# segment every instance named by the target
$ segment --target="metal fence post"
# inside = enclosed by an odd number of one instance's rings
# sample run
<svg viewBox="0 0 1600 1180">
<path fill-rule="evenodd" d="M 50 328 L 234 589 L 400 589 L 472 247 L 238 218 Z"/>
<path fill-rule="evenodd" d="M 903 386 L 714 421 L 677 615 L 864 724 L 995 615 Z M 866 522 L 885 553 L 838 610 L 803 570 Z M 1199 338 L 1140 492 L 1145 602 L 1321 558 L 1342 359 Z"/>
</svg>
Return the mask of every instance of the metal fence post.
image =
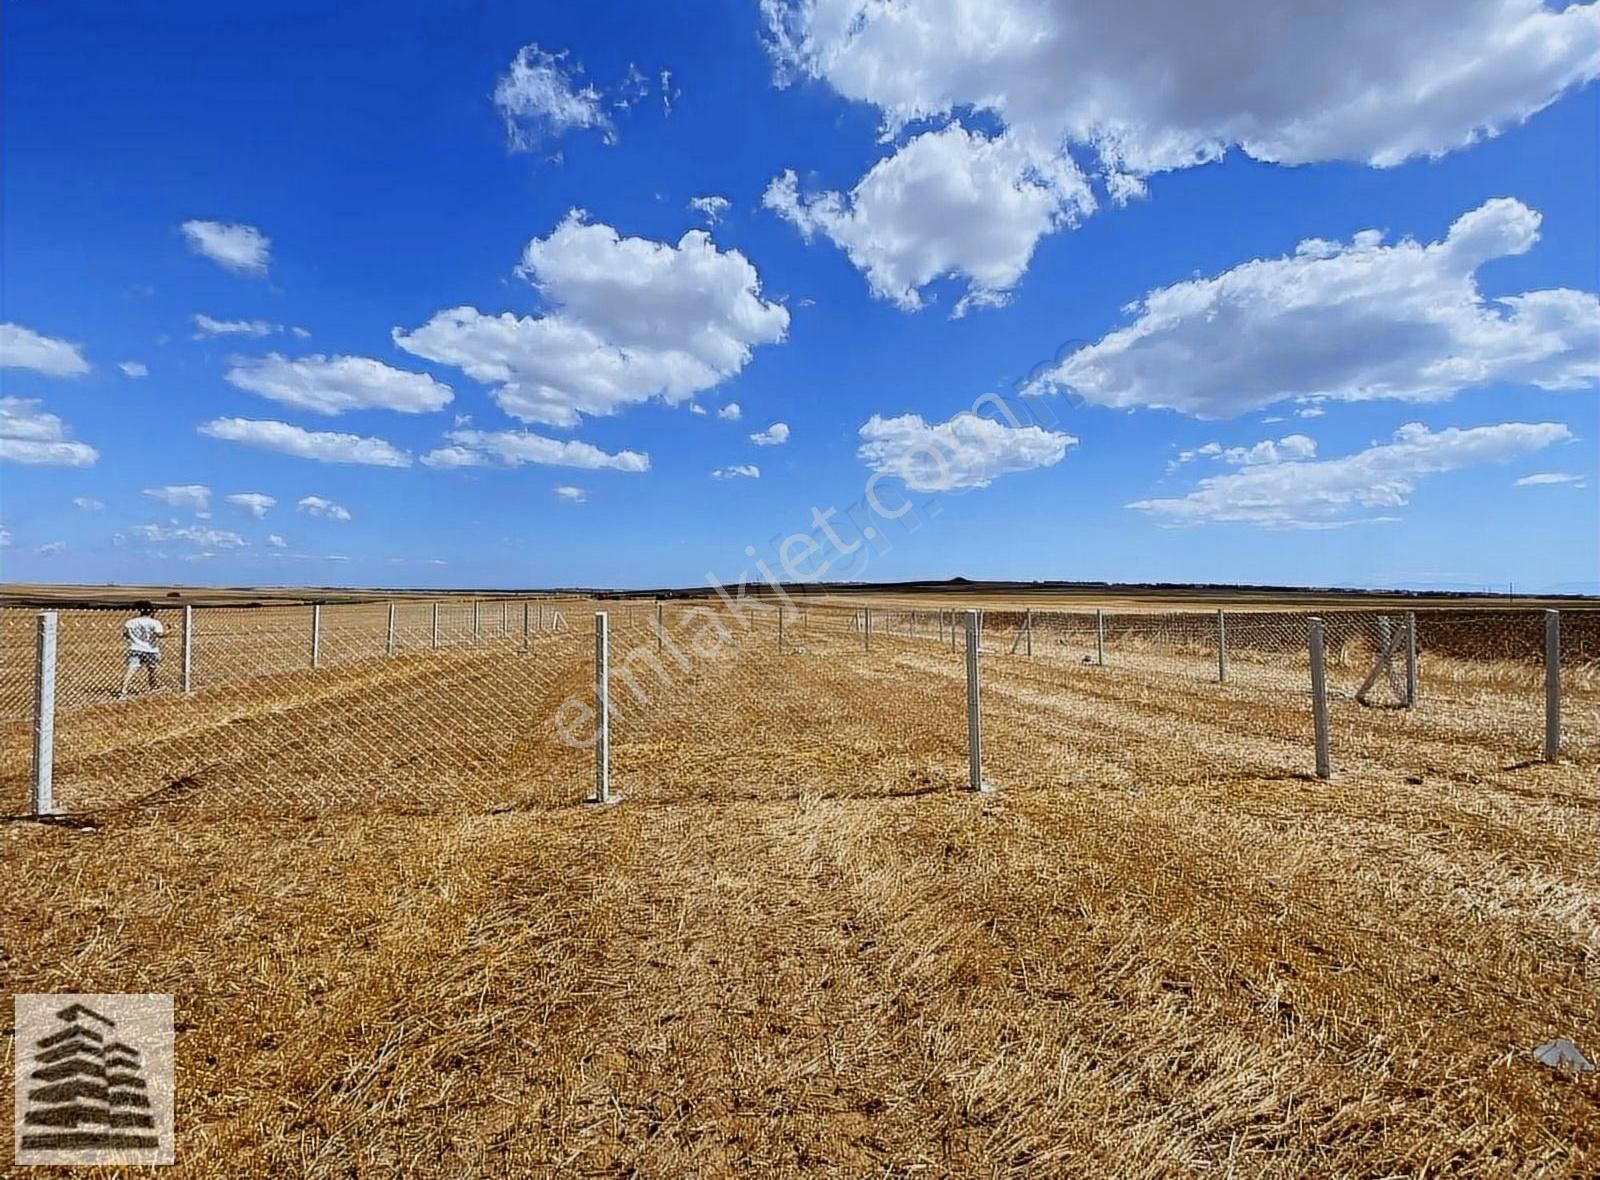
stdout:
<svg viewBox="0 0 1600 1180">
<path fill-rule="evenodd" d="M 663 650 L 664 643 L 663 632 L 663 604 L 658 600 L 655 605 L 657 649 L 659 655 Z"/>
<path fill-rule="evenodd" d="M 313 604 L 311 644 L 311 666 L 314 670 L 319 666 L 320 660 L 321 603 Z"/>
<path fill-rule="evenodd" d="M 1033 612 L 1030 608 L 1026 613 L 1026 655 L 1031 658 L 1033 654 Z"/>
<path fill-rule="evenodd" d="M 595 793 L 590 802 L 597 804 L 607 804 L 612 802 L 609 773 L 610 725 L 608 639 L 608 618 L 606 612 L 595 612 L 595 679 L 596 713 L 595 768 Z"/>
<path fill-rule="evenodd" d="M 501 636 L 504 637 L 508 632 L 508 604 L 502 599 Z"/>
<path fill-rule="evenodd" d="M 1104 623 L 1103 610 L 1097 608 L 1096 613 L 1096 663 L 1100 666 L 1104 666 Z"/>
<path fill-rule="evenodd" d="M 481 626 L 480 621 L 481 609 L 481 604 L 476 600 L 473 601 L 473 634 L 474 640 L 478 640 L 481 636 Z"/>
<path fill-rule="evenodd" d="M 1315 764 L 1317 778 L 1328 779 L 1331 775 L 1326 688 L 1323 620 L 1311 617 L 1308 621 L 1308 637 L 1310 661 L 1311 689 L 1315 742 Z"/>
<path fill-rule="evenodd" d="M 193 646 L 193 605 L 186 604 L 183 609 L 182 661 L 181 680 L 181 691 L 185 694 L 192 692 Z"/>
<path fill-rule="evenodd" d="M 1226 635 L 1225 612 L 1220 609 L 1216 612 L 1217 638 L 1217 656 L 1218 678 L 1219 685 L 1227 682 L 1227 644 Z"/>
<path fill-rule="evenodd" d="M 967 610 L 966 615 L 966 676 L 969 761 L 969 788 L 975 791 L 993 790 L 983 781 L 979 667 L 980 619 L 978 610 Z"/>
<path fill-rule="evenodd" d="M 522 646 L 524 650 L 528 650 L 530 643 L 530 604 L 524 599 L 523 610 L 522 633 Z"/>
<path fill-rule="evenodd" d="M 785 649 L 784 626 L 784 612 L 782 607 L 779 607 L 777 613 L 777 640 L 779 653 L 782 653 Z"/>
<path fill-rule="evenodd" d="M 440 637 L 439 618 L 440 605 L 436 602 L 432 604 L 431 617 L 431 647 L 436 650 L 439 646 Z"/>
<path fill-rule="evenodd" d="M 53 802 L 53 746 L 56 684 L 58 612 L 42 612 L 38 615 L 37 634 L 33 758 L 33 774 L 30 805 L 31 814 L 40 815 L 56 814 Z"/>
<path fill-rule="evenodd" d="M 863 629 L 864 637 L 864 649 L 870 652 L 872 624 L 872 615 L 871 608 L 865 608 L 863 613 L 864 615 L 864 625 Z"/>
<path fill-rule="evenodd" d="M 1561 736 L 1560 623 L 1560 612 L 1556 610 L 1545 610 L 1545 686 L 1546 702 L 1545 717 L 1544 760 L 1553 761 L 1558 759 Z"/>
<path fill-rule="evenodd" d="M 395 602 L 388 603 L 386 646 L 386 655 L 393 655 L 396 647 L 396 614 L 397 608 Z"/>
<path fill-rule="evenodd" d="M 1407 641 L 1406 664 L 1406 707 L 1410 708 L 1416 705 L 1418 683 L 1416 617 L 1415 612 L 1409 612 L 1406 621 Z"/>
</svg>

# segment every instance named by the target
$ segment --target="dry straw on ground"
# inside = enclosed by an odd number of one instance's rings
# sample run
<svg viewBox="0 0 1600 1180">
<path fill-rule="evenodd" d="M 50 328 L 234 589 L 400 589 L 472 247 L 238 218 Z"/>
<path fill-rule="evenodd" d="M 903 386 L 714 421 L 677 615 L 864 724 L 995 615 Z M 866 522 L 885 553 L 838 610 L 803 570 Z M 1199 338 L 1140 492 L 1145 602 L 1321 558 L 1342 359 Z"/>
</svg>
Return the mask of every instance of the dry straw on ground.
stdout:
<svg viewBox="0 0 1600 1180">
<path fill-rule="evenodd" d="M 1334 672 L 1336 779 L 1310 778 L 1301 670 L 1241 654 L 1229 685 L 1209 683 L 1205 652 L 1118 650 L 1119 666 L 1086 666 L 1081 635 L 1013 657 L 1002 634 L 984 661 L 988 796 L 967 794 L 961 656 L 928 639 L 879 634 L 871 654 L 813 620 L 783 656 L 766 640 L 700 666 L 642 709 L 619 690 L 614 808 L 582 807 L 589 754 L 562 747 L 546 719 L 587 684 L 586 634 L 536 650 L 418 655 L 286 682 L 270 714 L 228 687 L 186 709 L 166 700 L 137 703 L 80 749 L 65 781 L 106 804 L 91 829 L 13 822 L 0 826 L 0 976 L 10 991 L 171 991 L 177 998 L 179 1172 L 198 1175 L 1349 1175 L 1582 1176 L 1600 1172 L 1600 1083 L 1537 1066 L 1528 1050 L 1557 1034 L 1600 1050 L 1600 745 L 1589 740 L 1593 687 L 1574 696 L 1577 742 L 1563 763 L 1536 763 L 1541 698 L 1525 667 L 1472 667 L 1434 656 L 1415 712 L 1362 710 L 1347 697 L 1362 663 Z M 461 741 L 384 720 L 400 703 L 432 701 L 509 686 L 516 736 L 480 721 L 485 761 L 459 777 L 460 794 L 426 788 Z M 240 750 L 280 770 L 270 792 L 220 755 Z M 189 758 L 188 784 L 148 793 L 148 768 Z M 289 748 L 268 736 L 319 716 L 330 724 Z"/>
</svg>

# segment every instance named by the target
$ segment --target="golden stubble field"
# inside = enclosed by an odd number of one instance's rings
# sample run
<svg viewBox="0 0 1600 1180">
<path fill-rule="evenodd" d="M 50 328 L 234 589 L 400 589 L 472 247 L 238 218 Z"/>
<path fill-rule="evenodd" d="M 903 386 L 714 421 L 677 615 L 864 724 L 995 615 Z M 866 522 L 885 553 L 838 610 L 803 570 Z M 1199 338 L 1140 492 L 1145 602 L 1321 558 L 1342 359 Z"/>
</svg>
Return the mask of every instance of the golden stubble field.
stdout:
<svg viewBox="0 0 1600 1180">
<path fill-rule="evenodd" d="M 1591 1175 L 1600 1169 L 1600 1086 L 1536 1066 L 1530 1047 L 1561 1035 L 1600 1055 L 1600 692 L 1572 674 L 1567 757 L 1537 762 L 1542 704 L 1536 667 L 1425 654 L 1417 710 L 1362 710 L 1348 695 L 1366 668 L 1359 652 L 1332 668 L 1335 778 L 1312 778 L 1303 669 L 1286 653 L 1237 651 L 1226 687 L 1201 648 L 1122 642 L 1104 668 L 1087 663 L 1084 636 L 1041 632 L 1029 659 L 998 628 L 984 658 L 985 769 L 997 792 L 968 794 L 962 656 L 932 637 L 878 633 L 869 655 L 843 620 L 814 617 L 779 650 L 765 620 L 750 639 L 680 672 L 641 709 L 618 684 L 611 808 L 583 807 L 592 755 L 560 744 L 549 718 L 593 687 L 587 629 L 496 640 L 225 682 L 194 697 L 91 704 L 63 723 L 58 792 L 92 815 L 69 825 L 0 825 L 0 976 L 10 991 L 171 991 L 177 1003 L 179 1173 L 253 1175 Z M 649 644 L 638 616 L 619 612 L 612 659 Z M 8 722 L 0 770 L 9 798 L 25 782 Z"/>
</svg>

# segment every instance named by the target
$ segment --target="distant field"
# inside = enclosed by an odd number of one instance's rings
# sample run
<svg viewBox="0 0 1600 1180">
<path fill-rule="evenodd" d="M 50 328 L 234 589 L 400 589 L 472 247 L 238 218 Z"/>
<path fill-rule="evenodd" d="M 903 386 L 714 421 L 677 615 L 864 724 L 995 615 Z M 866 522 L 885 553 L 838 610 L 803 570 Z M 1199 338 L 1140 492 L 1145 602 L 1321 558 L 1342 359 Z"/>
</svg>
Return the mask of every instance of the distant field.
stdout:
<svg viewBox="0 0 1600 1180">
<path fill-rule="evenodd" d="M 0 973 L 11 990 L 171 991 L 177 997 L 179 1170 L 199 1174 L 1026 1175 L 1592 1175 L 1600 1171 L 1600 1109 L 1594 1077 L 1566 1079 L 1533 1063 L 1530 1047 L 1561 1035 L 1600 1055 L 1600 612 L 1564 611 L 1564 758 L 1541 763 L 1543 624 L 1538 612 L 1418 608 L 1419 694 L 1414 709 L 1354 699 L 1405 604 L 1326 612 L 1334 779 L 1311 775 L 1304 602 L 1249 601 L 1231 623 L 1226 683 L 1218 683 L 1214 613 L 1135 599 L 832 596 L 784 623 L 761 611 L 719 639 L 695 603 L 663 606 L 668 651 L 651 601 L 540 601 L 524 639 L 520 600 L 445 601 L 435 648 L 431 602 L 398 602 L 394 654 L 388 654 L 388 603 L 325 606 L 320 668 L 309 667 L 309 606 L 197 610 L 198 691 L 164 692 L 118 703 L 118 612 L 64 612 L 57 794 L 87 820 L 0 824 Z M 592 701 L 594 610 L 611 618 L 614 808 L 585 807 L 594 754 L 562 743 L 552 720 L 567 701 Z M 0 611 L 0 791 L 25 797 L 29 722 L 16 670 L 28 664 L 32 614 Z M 966 792 L 965 663 L 952 606 L 985 606 L 982 713 L 988 795 Z"/>
</svg>

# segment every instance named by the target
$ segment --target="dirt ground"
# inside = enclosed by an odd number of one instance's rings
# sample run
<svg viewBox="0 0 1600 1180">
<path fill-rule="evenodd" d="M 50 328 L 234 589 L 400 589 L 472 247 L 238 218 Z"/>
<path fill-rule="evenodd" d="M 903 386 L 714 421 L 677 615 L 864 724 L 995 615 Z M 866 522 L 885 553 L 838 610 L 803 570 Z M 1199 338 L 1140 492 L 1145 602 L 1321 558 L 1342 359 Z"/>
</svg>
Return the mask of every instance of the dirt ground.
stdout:
<svg viewBox="0 0 1600 1180">
<path fill-rule="evenodd" d="M 1591 681 L 1573 684 L 1564 760 L 1537 762 L 1543 701 L 1536 668 L 1429 658 L 1415 710 L 1361 708 L 1352 699 L 1367 659 L 1332 665 L 1334 778 L 1312 777 L 1302 667 L 1240 651 L 1223 686 L 1200 646 L 1120 643 L 1100 667 L 1085 634 L 1039 635 L 1032 657 L 997 630 L 983 660 L 984 769 L 994 793 L 968 793 L 963 656 L 938 635 L 877 634 L 870 654 L 843 615 L 698 660 L 662 689 L 641 654 L 630 666 L 649 706 L 615 682 L 614 807 L 585 807 L 593 753 L 563 745 L 547 718 L 593 687 L 588 634 L 372 660 L 227 684 L 197 697 L 90 706 L 71 730 L 60 780 L 91 812 L 67 824 L 0 823 L 0 977 L 8 991 L 171 991 L 178 1011 L 178 1173 L 201 1175 L 1350 1175 L 1587 1176 L 1600 1172 L 1600 1076 L 1552 1073 L 1529 1050 L 1559 1035 L 1600 1059 L 1600 697 Z M 614 635 L 613 666 L 654 646 L 635 617 Z"/>
</svg>

